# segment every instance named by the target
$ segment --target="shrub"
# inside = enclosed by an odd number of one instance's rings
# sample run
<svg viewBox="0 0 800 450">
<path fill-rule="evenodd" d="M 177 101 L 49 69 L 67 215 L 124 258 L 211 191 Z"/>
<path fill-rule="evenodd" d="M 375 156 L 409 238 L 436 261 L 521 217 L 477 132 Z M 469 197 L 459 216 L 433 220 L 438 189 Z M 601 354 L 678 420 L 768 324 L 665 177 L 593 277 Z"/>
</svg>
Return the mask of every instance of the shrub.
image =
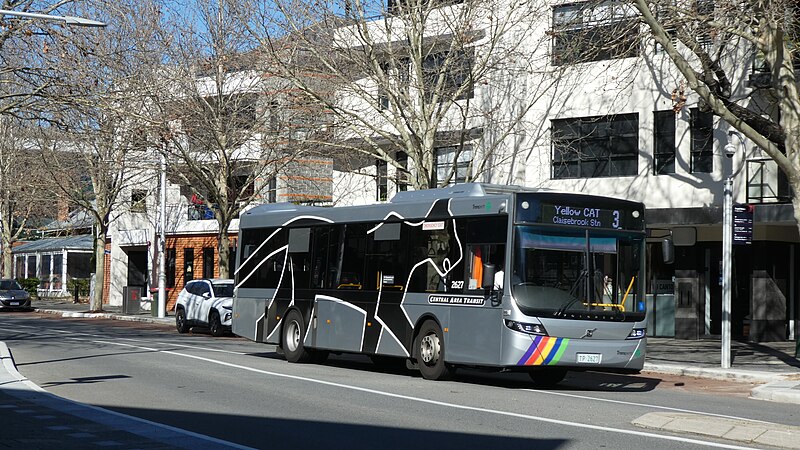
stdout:
<svg viewBox="0 0 800 450">
<path fill-rule="evenodd" d="M 74 294 L 76 288 L 77 286 L 79 296 L 88 296 L 90 289 L 90 279 L 73 278 L 68 281 L 67 286 L 69 294 Z"/>
<path fill-rule="evenodd" d="M 37 290 L 40 282 L 39 278 L 27 278 L 25 279 L 18 280 L 22 288 L 30 294 L 31 298 L 38 298 Z"/>
</svg>

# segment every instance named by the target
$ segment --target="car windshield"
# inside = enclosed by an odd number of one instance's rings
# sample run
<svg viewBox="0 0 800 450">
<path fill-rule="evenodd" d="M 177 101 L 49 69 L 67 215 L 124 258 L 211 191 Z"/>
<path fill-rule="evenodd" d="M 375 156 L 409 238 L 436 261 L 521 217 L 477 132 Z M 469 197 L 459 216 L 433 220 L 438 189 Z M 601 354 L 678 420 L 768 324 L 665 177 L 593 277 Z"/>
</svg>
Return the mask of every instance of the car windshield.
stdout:
<svg viewBox="0 0 800 450">
<path fill-rule="evenodd" d="M 644 319 L 645 306 L 642 294 L 641 260 L 643 237 L 635 234 L 581 230 L 573 232 L 552 232 L 527 226 L 517 227 L 514 269 L 511 280 L 513 296 L 522 311 L 530 315 L 576 319 L 611 320 L 635 321 Z"/>
<path fill-rule="evenodd" d="M 213 284 L 214 296 L 217 297 L 233 297 L 233 289 L 234 285 L 231 283 L 218 283 Z"/>
<path fill-rule="evenodd" d="M 0 290 L 21 290 L 21 286 L 14 280 L 0 280 Z"/>
</svg>

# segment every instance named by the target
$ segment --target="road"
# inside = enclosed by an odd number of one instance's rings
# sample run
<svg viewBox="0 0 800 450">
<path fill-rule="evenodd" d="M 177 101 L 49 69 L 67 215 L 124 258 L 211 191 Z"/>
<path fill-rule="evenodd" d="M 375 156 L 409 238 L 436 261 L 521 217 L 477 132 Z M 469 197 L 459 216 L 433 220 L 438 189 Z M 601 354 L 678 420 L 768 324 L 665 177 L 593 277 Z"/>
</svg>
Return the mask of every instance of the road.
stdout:
<svg viewBox="0 0 800 450">
<path fill-rule="evenodd" d="M 534 389 L 525 374 L 501 374 L 460 370 L 455 381 L 431 382 L 404 370 L 378 370 L 366 357 L 350 355 L 332 356 L 324 365 L 290 364 L 277 355 L 274 347 L 234 337 L 214 338 L 202 332 L 180 335 L 166 326 L 105 320 L 66 319 L 32 313 L 0 314 L 0 338 L 11 349 L 19 371 L 38 385 L 59 396 L 250 447 L 275 449 L 292 448 L 532 448 L 584 449 L 699 448 L 741 448 L 741 444 L 689 435 L 674 435 L 634 427 L 630 421 L 649 412 L 676 410 L 796 425 L 800 420 L 796 405 L 763 402 L 747 399 L 748 385 L 646 374 L 629 376 L 590 373 L 571 374 L 555 389 Z"/>
</svg>

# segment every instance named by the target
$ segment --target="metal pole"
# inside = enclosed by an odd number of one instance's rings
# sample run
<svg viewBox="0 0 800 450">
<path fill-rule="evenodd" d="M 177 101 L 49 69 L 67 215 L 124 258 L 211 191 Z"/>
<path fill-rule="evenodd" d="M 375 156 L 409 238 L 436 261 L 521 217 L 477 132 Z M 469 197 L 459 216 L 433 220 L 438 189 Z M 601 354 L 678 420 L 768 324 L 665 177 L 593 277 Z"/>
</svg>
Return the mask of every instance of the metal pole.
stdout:
<svg viewBox="0 0 800 450">
<path fill-rule="evenodd" d="M 733 229 L 732 222 L 732 187 L 733 181 L 732 177 L 727 177 L 724 183 L 723 238 L 723 262 L 722 285 L 723 296 L 722 305 L 722 335 L 721 368 L 731 368 L 731 286 L 732 252 L 732 233 Z"/>
<path fill-rule="evenodd" d="M 165 253 L 166 249 L 165 242 L 166 214 L 166 155 L 162 154 L 160 164 L 160 178 L 159 231 L 159 267 L 158 290 L 158 317 L 163 319 L 166 315 L 166 258 Z"/>
<path fill-rule="evenodd" d="M 6 15 L 31 19 L 39 19 L 51 21 L 59 21 L 64 22 L 66 25 L 88 27 L 107 27 L 106 23 L 90 19 L 73 16 L 61 16 L 50 14 L 34 13 L 0 9 L 0 16 L 4 16 Z"/>
</svg>

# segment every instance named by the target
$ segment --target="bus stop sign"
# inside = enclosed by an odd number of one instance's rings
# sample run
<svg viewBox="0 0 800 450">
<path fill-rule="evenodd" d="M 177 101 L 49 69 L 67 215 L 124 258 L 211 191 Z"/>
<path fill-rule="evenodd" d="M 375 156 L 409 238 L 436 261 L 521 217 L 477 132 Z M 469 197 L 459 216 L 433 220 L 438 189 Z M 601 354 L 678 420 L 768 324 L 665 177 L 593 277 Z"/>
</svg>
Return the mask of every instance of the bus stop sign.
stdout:
<svg viewBox="0 0 800 450">
<path fill-rule="evenodd" d="M 752 243 L 753 227 L 753 219 L 754 205 L 746 204 L 735 204 L 733 207 L 733 245 L 748 245 Z"/>
</svg>

